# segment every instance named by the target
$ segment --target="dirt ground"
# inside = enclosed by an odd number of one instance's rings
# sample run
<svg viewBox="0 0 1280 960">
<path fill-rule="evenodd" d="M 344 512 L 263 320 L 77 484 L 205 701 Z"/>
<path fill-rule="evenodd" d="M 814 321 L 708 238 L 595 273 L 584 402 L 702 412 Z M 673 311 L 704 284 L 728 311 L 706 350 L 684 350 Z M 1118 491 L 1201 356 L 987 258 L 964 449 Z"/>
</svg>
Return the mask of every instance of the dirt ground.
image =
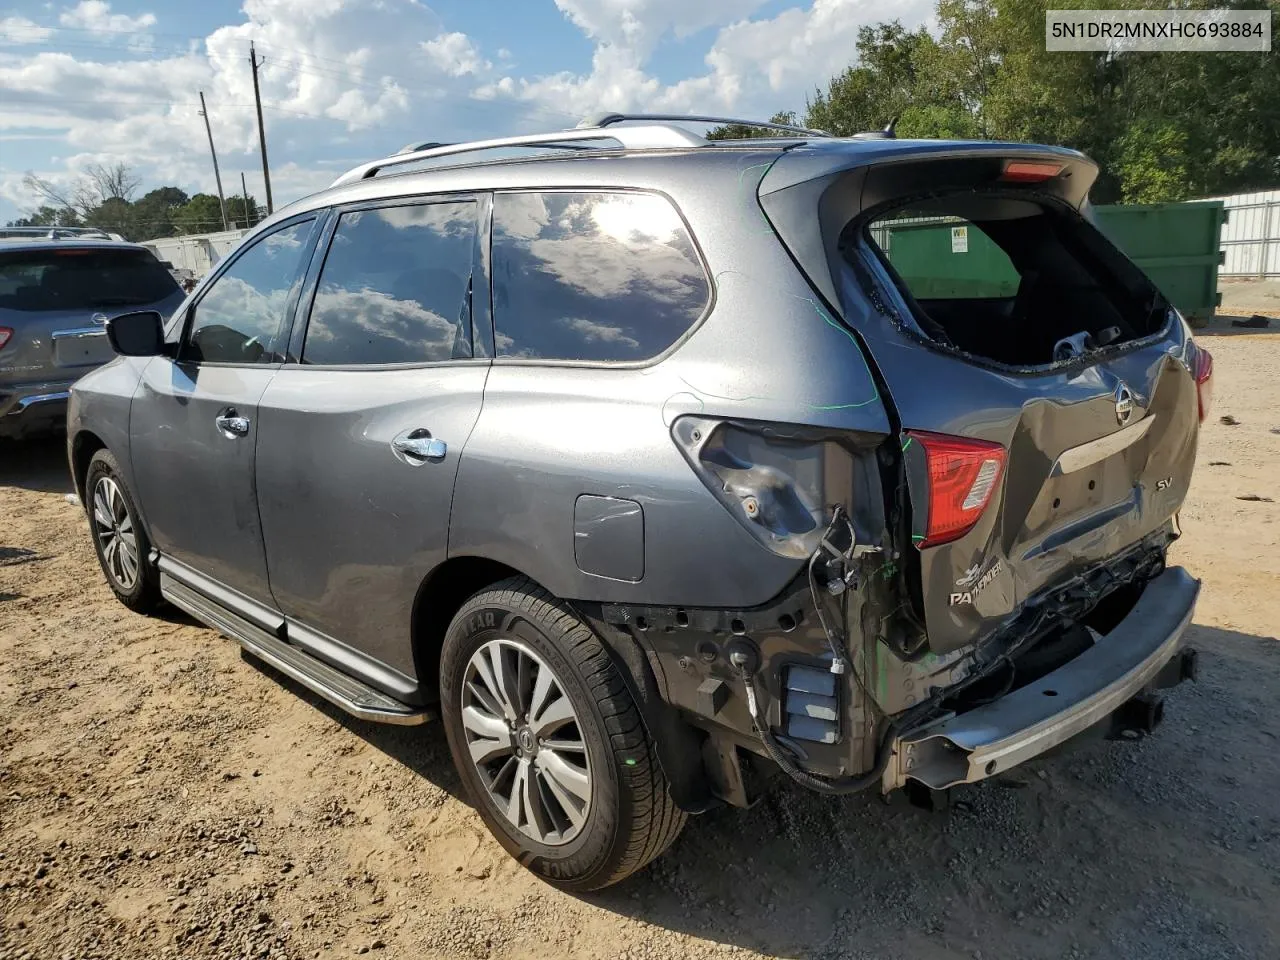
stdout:
<svg viewBox="0 0 1280 960">
<path fill-rule="evenodd" d="M 1280 333 L 1205 337 L 1216 358 L 1217 403 L 1205 431 L 1177 557 L 1206 583 L 1191 641 L 1202 653 L 1202 680 L 1171 693 L 1164 726 L 1151 738 L 1086 744 L 965 792 L 946 813 L 930 814 L 873 797 L 828 800 L 782 783 L 752 811 L 722 810 L 694 819 L 668 854 L 643 873 L 600 895 L 569 897 L 538 882 L 507 858 L 461 799 L 440 726 L 388 728 L 353 720 L 241 656 L 235 644 L 173 612 L 158 620 L 133 615 L 113 600 L 94 561 L 84 514 L 64 497 L 70 489 L 59 442 L 0 447 L 0 960 L 181 957 L 648 958 L 720 956 L 904 958 L 1183 958 L 1280 956 L 1280 642 L 1280 392 Z"/>
</svg>

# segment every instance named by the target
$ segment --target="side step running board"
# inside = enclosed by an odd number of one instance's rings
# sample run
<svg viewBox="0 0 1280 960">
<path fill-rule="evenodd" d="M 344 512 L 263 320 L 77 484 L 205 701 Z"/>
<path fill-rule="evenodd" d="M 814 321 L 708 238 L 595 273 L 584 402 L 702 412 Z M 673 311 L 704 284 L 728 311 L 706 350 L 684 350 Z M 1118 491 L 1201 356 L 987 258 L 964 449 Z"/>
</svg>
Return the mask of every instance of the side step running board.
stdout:
<svg viewBox="0 0 1280 960">
<path fill-rule="evenodd" d="M 239 643 L 244 650 L 354 716 L 371 721 L 401 725 L 421 724 L 434 717 L 429 709 L 409 706 L 328 665 L 302 650 L 283 641 L 221 607 L 162 572 L 161 593 L 169 602 Z"/>
</svg>

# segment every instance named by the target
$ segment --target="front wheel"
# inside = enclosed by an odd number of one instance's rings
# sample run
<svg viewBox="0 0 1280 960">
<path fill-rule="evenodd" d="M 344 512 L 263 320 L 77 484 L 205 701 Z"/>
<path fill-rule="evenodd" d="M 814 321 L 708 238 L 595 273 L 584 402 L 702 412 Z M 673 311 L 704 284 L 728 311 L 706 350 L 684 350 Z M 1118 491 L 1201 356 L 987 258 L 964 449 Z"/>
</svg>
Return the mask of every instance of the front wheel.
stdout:
<svg viewBox="0 0 1280 960">
<path fill-rule="evenodd" d="M 117 461 L 107 449 L 96 451 L 89 463 L 84 484 L 85 503 L 96 553 L 110 587 L 124 605 L 139 613 L 151 613 L 161 602 L 158 571 L 149 558 L 151 546 L 138 518 L 138 511 L 121 475 Z"/>
<path fill-rule="evenodd" d="M 511 855 L 544 879 L 566 890 L 585 891 L 611 885 L 641 868 L 666 849 L 682 829 L 686 816 L 672 801 L 655 750 L 624 680 L 597 636 L 562 603 L 523 577 L 506 580 L 473 596 L 456 615 L 445 637 L 441 667 L 441 704 L 450 750 L 470 799 L 493 834 Z"/>
</svg>

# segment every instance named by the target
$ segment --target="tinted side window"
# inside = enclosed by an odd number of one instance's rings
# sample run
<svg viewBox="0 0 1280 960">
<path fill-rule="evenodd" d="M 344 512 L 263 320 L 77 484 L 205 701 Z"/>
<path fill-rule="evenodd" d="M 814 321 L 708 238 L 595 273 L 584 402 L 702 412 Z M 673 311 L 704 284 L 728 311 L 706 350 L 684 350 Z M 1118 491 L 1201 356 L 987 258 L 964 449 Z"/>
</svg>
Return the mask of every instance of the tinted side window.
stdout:
<svg viewBox="0 0 1280 960">
<path fill-rule="evenodd" d="M 285 313 L 290 294 L 314 221 L 308 220 L 293 224 L 260 239 L 236 258 L 229 268 L 214 281 L 195 306 L 194 316 L 183 359 L 207 362 L 252 363 L 280 362 L 285 352 L 283 340 Z"/>
<path fill-rule="evenodd" d="M 320 276 L 303 349 L 302 362 L 314 364 L 371 364 L 432 362 L 471 356 L 470 286 L 476 234 L 476 205 L 470 201 L 430 203 L 381 208 L 341 214 Z"/>
<path fill-rule="evenodd" d="M 623 193 L 528 192 L 496 194 L 493 213 L 492 262 L 497 355 L 501 356 L 590 361 L 637 361 L 655 357 L 677 340 L 701 317 L 710 295 L 709 284 L 688 232 L 669 200 L 655 195 Z"/>
</svg>

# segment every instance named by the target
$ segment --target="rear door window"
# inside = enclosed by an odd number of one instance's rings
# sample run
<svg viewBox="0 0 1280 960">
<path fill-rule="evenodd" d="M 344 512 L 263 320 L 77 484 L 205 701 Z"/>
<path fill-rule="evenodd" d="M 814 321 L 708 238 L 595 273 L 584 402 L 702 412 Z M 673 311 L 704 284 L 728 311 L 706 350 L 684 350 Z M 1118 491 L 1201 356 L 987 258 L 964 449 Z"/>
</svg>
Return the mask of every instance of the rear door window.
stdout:
<svg viewBox="0 0 1280 960">
<path fill-rule="evenodd" d="M 710 301 L 710 284 L 690 235 L 671 202 L 658 195 L 617 192 L 509 192 L 495 195 L 492 236 L 492 265 L 496 346 L 498 357 L 605 362 L 645 361 L 661 354 L 698 322 Z"/>
<path fill-rule="evenodd" d="M 0 254 L 0 308 L 31 311 L 91 310 L 156 304 L 181 292 L 171 275 L 149 251 L 140 249 L 98 249 L 69 246 L 64 248 L 17 251 Z"/>
<path fill-rule="evenodd" d="M 301 358 L 304 364 L 359 365 L 438 362 L 471 357 L 471 279 L 476 247 L 477 207 L 472 200 L 401 205 L 342 213 L 319 277 Z"/>
<path fill-rule="evenodd" d="M 195 306 L 187 342 L 182 352 L 183 360 L 211 363 L 274 363 L 283 360 L 287 307 L 315 221 L 309 219 L 294 223 L 259 239 L 249 248 L 239 253 L 233 263 L 212 282 Z"/>
</svg>

